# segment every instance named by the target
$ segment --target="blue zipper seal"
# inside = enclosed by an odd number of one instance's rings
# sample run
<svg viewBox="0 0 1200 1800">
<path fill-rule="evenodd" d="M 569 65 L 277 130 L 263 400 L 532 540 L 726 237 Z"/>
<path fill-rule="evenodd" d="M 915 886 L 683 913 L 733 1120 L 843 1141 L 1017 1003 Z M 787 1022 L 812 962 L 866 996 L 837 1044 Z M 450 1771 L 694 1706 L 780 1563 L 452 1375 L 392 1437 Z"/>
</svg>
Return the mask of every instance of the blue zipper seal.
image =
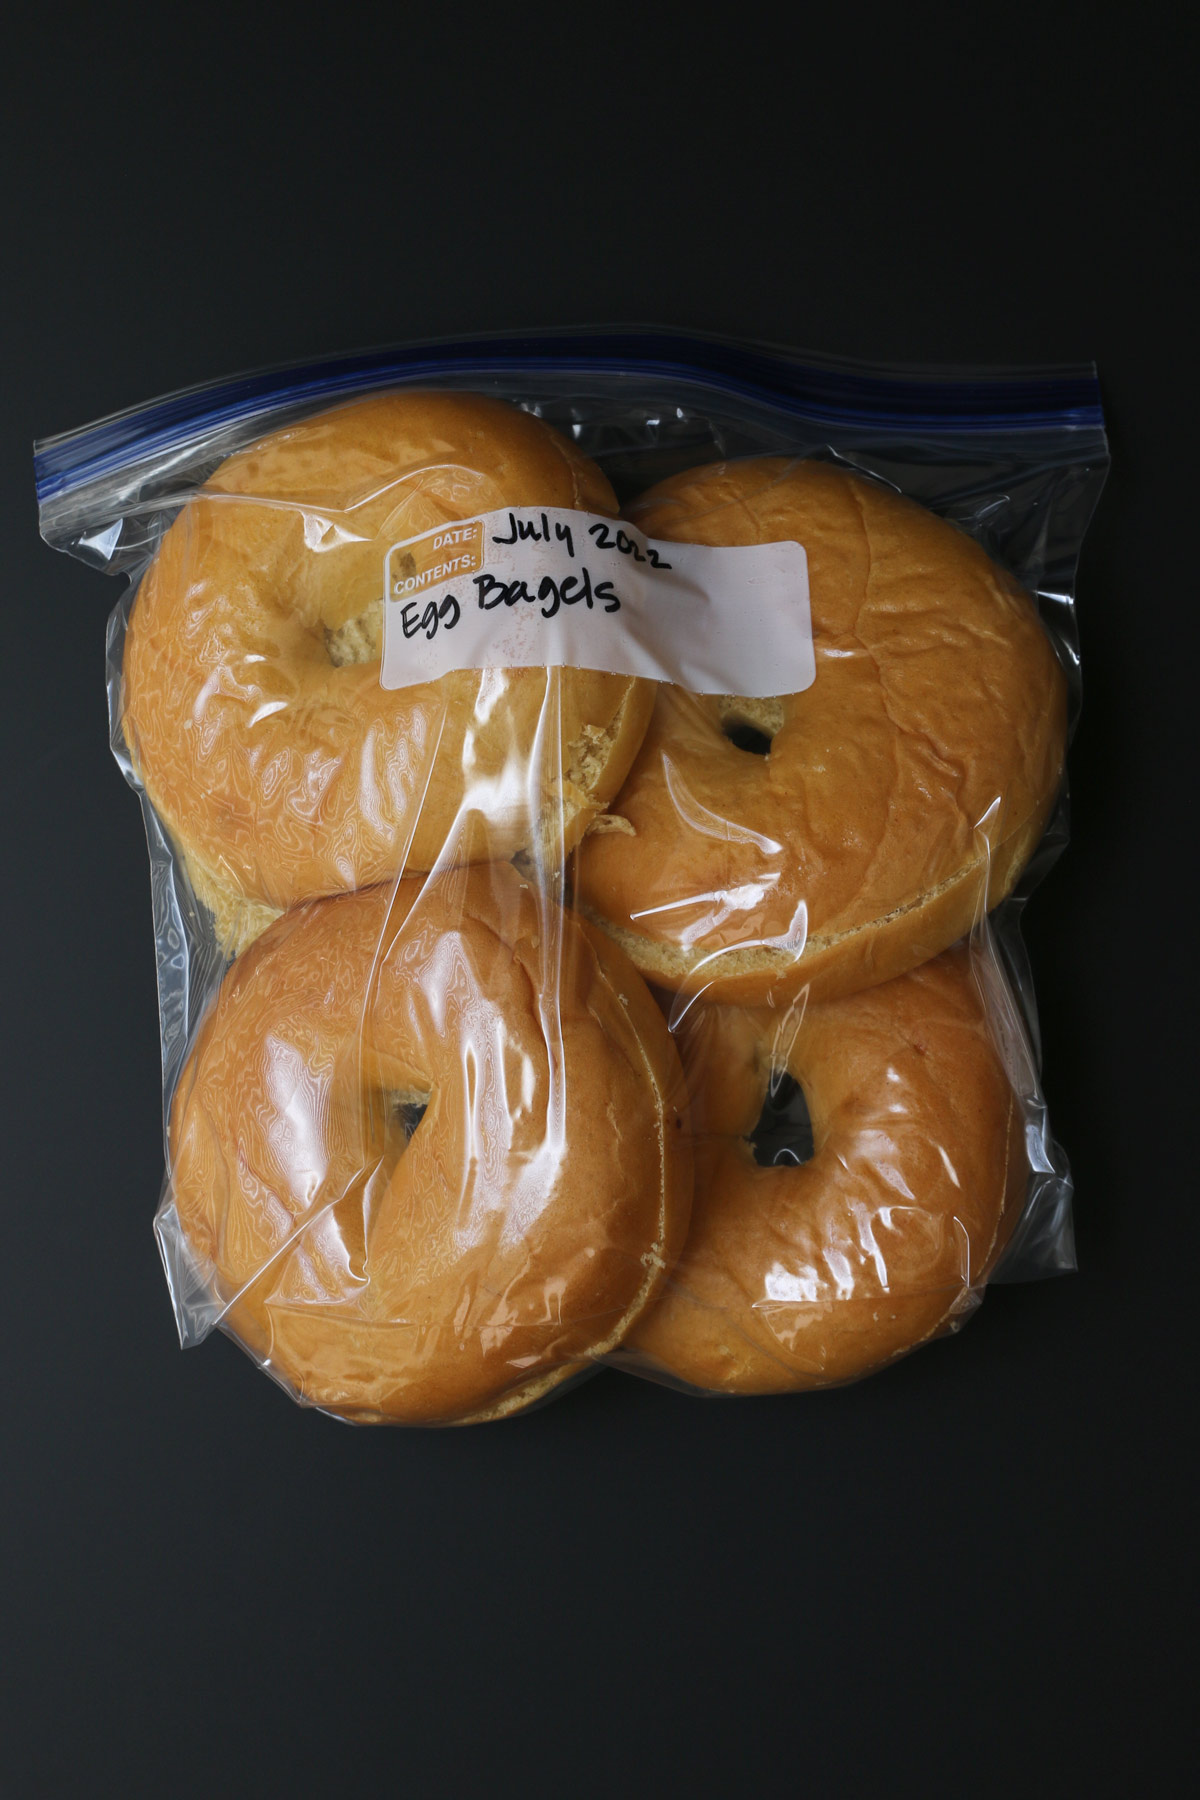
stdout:
<svg viewBox="0 0 1200 1800">
<path fill-rule="evenodd" d="M 715 338 L 646 329 L 493 335 L 346 355 L 261 371 L 190 388 L 37 443 L 34 460 L 39 504 L 146 460 L 183 449 L 218 429 L 283 410 L 396 385 L 433 384 L 448 378 L 510 379 L 514 376 L 611 376 L 642 381 L 662 380 L 705 388 L 817 424 L 918 436 L 1104 430 L 1098 378 L 1090 365 L 1027 371 L 888 370 L 831 359 L 809 359 Z"/>
</svg>

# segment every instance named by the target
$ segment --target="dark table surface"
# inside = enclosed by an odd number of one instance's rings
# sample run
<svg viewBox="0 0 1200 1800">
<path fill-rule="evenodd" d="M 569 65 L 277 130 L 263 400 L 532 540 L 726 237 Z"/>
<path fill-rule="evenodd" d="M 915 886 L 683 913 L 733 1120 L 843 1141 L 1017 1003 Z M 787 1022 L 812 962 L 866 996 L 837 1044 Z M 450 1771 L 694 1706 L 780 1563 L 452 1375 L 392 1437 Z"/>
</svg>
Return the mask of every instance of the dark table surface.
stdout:
<svg viewBox="0 0 1200 1800">
<path fill-rule="evenodd" d="M 1194 1415 L 1194 1287 L 1192 739 L 1196 711 L 1195 324 L 1184 276 L 1185 210 L 1196 183 L 1186 62 L 1167 7 L 1140 7 L 1117 32 L 1091 7 L 971 9 L 914 5 L 874 19 L 856 9 L 535 15 L 450 12 L 255 16 L 209 7 L 138 25 L 48 23 L 8 59 L 2 473 L 7 678 L 3 690 L 6 1345 L 4 1793 L 429 1793 L 1169 1793 L 1191 1699 L 1177 1637 L 1193 1550 L 1185 1468 Z M 863 1385 L 813 1398 L 710 1404 L 606 1373 L 542 1412 L 460 1433 L 353 1431 L 294 1407 L 223 1338 L 180 1355 L 150 1226 L 162 1169 L 156 1003 L 142 822 L 107 752 L 102 641 L 114 585 L 38 543 L 29 441 L 194 380 L 323 351 L 493 327 L 645 320 L 900 362 L 1099 362 L 1115 460 L 1078 583 L 1086 703 L 1071 762 L 1074 840 L 1026 914 L 1042 1009 L 1046 1092 L 1077 1177 L 1078 1275 L 994 1292 L 966 1331 Z"/>
</svg>

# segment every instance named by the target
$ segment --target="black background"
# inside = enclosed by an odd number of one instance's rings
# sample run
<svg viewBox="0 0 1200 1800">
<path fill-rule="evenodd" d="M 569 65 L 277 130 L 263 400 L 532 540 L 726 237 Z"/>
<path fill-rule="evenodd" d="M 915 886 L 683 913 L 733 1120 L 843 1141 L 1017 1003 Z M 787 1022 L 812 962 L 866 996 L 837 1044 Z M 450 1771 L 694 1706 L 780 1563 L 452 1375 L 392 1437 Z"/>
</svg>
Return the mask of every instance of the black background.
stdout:
<svg viewBox="0 0 1200 1800">
<path fill-rule="evenodd" d="M 6 51 L 3 528 L 4 1279 L 5 1793 L 321 1794 L 381 1787 L 404 1794 L 1169 1793 L 1192 1692 L 1177 1632 L 1192 1558 L 1185 1462 L 1194 1416 L 1195 1219 L 1190 745 L 1196 708 L 1195 321 L 1183 256 L 1194 181 L 1188 63 L 1166 7 L 787 9 L 694 6 L 664 11 L 374 10 L 61 14 Z M 1079 578 L 1085 709 L 1072 757 L 1074 842 L 1026 914 L 1043 1010 L 1046 1090 L 1077 1175 L 1078 1276 L 994 1293 L 967 1330 L 858 1388 L 797 1400 L 706 1404 L 609 1373 L 529 1417 L 467 1432 L 352 1431 L 294 1407 L 222 1338 L 180 1356 L 150 1227 L 162 1158 L 153 959 L 141 819 L 107 752 L 102 633 L 116 587 L 37 542 L 29 441 L 189 382 L 310 353 L 493 327 L 633 320 L 696 327 L 882 360 L 1099 363 L 1115 462 Z"/>
</svg>

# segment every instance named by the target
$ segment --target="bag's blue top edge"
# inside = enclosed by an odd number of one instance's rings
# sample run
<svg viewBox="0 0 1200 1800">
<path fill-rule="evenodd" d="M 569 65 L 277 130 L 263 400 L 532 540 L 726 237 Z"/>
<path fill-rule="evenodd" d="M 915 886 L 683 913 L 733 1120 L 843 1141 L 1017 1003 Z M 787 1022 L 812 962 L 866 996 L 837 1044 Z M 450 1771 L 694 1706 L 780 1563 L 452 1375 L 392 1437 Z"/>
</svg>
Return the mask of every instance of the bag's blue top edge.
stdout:
<svg viewBox="0 0 1200 1800">
<path fill-rule="evenodd" d="M 886 367 L 791 352 L 713 337 L 647 327 L 492 334 L 464 339 L 441 339 L 276 367 L 184 389 L 35 444 L 37 497 L 41 503 L 143 459 L 178 449 L 205 434 L 244 419 L 322 399 L 333 401 L 371 388 L 468 376 L 569 374 L 668 379 L 706 386 L 817 423 L 921 436 L 1081 430 L 1103 433 L 1104 423 L 1097 373 L 1091 364 L 1032 369 Z"/>
</svg>

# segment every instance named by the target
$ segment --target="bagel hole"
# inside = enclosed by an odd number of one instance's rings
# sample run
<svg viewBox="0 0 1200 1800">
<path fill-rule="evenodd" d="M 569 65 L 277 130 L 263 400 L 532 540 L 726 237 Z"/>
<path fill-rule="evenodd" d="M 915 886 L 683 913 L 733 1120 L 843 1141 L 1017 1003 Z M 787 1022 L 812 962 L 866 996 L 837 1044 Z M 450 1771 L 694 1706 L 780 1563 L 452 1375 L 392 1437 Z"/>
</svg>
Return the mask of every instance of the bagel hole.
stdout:
<svg viewBox="0 0 1200 1800">
<path fill-rule="evenodd" d="M 385 1190 L 401 1166 L 430 1102 L 431 1095 L 409 1090 L 397 1091 L 383 1085 L 369 1090 L 367 1111 L 363 1121 L 362 1170 L 368 1195 L 377 1196 Z"/>
<path fill-rule="evenodd" d="M 810 1161 L 814 1154 L 814 1137 L 808 1108 L 801 1085 L 787 1071 L 772 1071 L 758 1121 L 748 1138 L 757 1164 L 764 1167 L 798 1166 Z"/>
<path fill-rule="evenodd" d="M 411 1141 L 428 1107 L 429 1096 L 420 1096 L 406 1093 L 388 1095 L 390 1122 L 392 1130 L 402 1136 L 405 1146 Z"/>
<path fill-rule="evenodd" d="M 725 736 L 737 749 L 756 755 L 765 756 L 769 753 L 772 741 L 769 735 L 751 723 L 730 718 L 722 721 L 722 728 Z"/>
<path fill-rule="evenodd" d="M 382 650 L 383 605 L 381 597 L 370 603 L 362 613 L 335 628 L 324 627 L 325 650 L 330 662 L 337 668 L 373 663 L 381 660 Z"/>
<path fill-rule="evenodd" d="M 718 697 L 717 705 L 721 728 L 726 738 L 738 749 L 750 754 L 765 756 L 769 754 L 775 736 L 784 724 L 784 703 L 779 697 L 753 697 L 725 695 Z"/>
</svg>

